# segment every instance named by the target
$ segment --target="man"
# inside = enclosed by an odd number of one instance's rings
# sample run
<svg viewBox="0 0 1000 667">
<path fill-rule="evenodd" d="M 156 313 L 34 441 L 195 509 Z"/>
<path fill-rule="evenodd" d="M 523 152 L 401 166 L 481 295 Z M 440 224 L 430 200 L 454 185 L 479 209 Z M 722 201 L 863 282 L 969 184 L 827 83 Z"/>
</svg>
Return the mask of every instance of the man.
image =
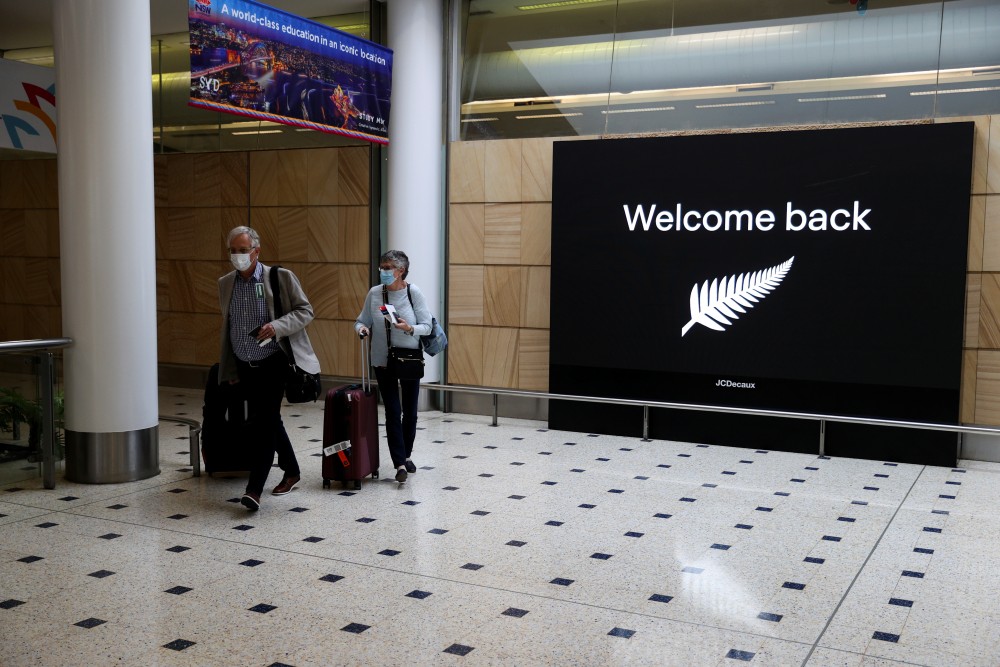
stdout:
<svg viewBox="0 0 1000 667">
<path fill-rule="evenodd" d="M 284 473 L 282 480 L 272 491 L 272 495 L 285 495 L 300 481 L 300 468 L 282 423 L 280 412 L 289 353 L 293 353 L 296 365 L 310 373 L 320 373 L 320 366 L 304 328 L 315 316 L 295 274 L 285 269 L 278 270 L 281 303 L 285 314 L 274 320 L 274 305 L 270 279 L 272 268 L 260 263 L 260 240 L 257 231 L 245 226 L 238 226 L 227 235 L 230 258 L 235 270 L 219 279 L 219 293 L 222 318 L 219 382 L 240 383 L 248 403 L 250 476 L 241 504 L 253 511 L 259 509 L 261 497 L 276 451 L 279 464 Z"/>
</svg>

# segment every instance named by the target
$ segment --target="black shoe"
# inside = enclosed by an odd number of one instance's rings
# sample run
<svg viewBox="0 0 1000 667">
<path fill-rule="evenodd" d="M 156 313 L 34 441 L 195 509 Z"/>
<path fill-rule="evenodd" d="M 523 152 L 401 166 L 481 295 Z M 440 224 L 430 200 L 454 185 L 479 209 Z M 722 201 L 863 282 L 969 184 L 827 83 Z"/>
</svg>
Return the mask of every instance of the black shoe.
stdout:
<svg viewBox="0 0 1000 667">
<path fill-rule="evenodd" d="M 408 458 L 407 458 L 404 463 L 405 468 L 408 473 L 416 473 L 416 467 L 414 463 Z"/>
<path fill-rule="evenodd" d="M 396 472 L 395 478 L 397 482 L 402 483 L 406 481 L 407 477 L 407 471 L 404 466 L 400 466 Z"/>
<path fill-rule="evenodd" d="M 255 511 L 259 509 L 260 503 L 259 495 L 254 494 L 247 492 L 242 497 L 240 501 L 242 505 L 251 511 Z"/>
</svg>

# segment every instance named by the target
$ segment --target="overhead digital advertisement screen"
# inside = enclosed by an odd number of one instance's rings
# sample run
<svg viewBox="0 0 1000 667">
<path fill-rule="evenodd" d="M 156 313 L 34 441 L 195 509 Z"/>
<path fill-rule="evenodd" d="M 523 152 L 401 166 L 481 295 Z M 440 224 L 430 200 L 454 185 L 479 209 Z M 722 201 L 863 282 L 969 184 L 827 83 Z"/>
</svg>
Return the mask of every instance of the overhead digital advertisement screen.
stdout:
<svg viewBox="0 0 1000 667">
<path fill-rule="evenodd" d="M 388 143 L 388 132 L 393 51 L 380 45 L 250 0 L 188 0 L 191 70 L 189 105 L 383 144 Z"/>
<path fill-rule="evenodd" d="M 939 124 L 560 142 L 554 144 L 553 181 L 550 386 L 552 392 L 921 421 L 958 422 L 973 140 L 972 123 Z"/>
</svg>

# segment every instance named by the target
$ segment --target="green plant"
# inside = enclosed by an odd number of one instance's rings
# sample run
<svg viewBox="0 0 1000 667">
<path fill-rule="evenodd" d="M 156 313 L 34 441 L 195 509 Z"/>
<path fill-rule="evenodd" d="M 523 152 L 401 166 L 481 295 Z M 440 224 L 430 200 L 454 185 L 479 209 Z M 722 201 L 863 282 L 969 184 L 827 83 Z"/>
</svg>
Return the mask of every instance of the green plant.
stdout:
<svg viewBox="0 0 1000 667">
<path fill-rule="evenodd" d="M 31 453 L 29 460 L 36 460 L 40 454 L 40 444 L 43 427 L 44 411 L 38 401 L 28 399 L 16 388 L 0 387 L 0 431 L 14 431 L 20 423 L 29 426 L 28 449 Z M 54 408 L 56 459 L 63 459 L 64 393 L 58 390 L 53 398 Z"/>
</svg>

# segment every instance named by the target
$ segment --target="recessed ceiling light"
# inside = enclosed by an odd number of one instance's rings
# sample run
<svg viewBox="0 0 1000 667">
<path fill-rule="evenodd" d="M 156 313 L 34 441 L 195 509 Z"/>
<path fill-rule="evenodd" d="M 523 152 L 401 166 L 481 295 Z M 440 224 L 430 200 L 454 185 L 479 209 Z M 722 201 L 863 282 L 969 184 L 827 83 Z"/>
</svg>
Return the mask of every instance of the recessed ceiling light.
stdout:
<svg viewBox="0 0 1000 667">
<path fill-rule="evenodd" d="M 559 1 L 516 6 L 516 9 L 523 11 L 529 11 L 542 9 L 555 8 L 586 4 L 591 4 L 599 2 L 606 2 L 610 0 L 564 0 Z"/>
</svg>

